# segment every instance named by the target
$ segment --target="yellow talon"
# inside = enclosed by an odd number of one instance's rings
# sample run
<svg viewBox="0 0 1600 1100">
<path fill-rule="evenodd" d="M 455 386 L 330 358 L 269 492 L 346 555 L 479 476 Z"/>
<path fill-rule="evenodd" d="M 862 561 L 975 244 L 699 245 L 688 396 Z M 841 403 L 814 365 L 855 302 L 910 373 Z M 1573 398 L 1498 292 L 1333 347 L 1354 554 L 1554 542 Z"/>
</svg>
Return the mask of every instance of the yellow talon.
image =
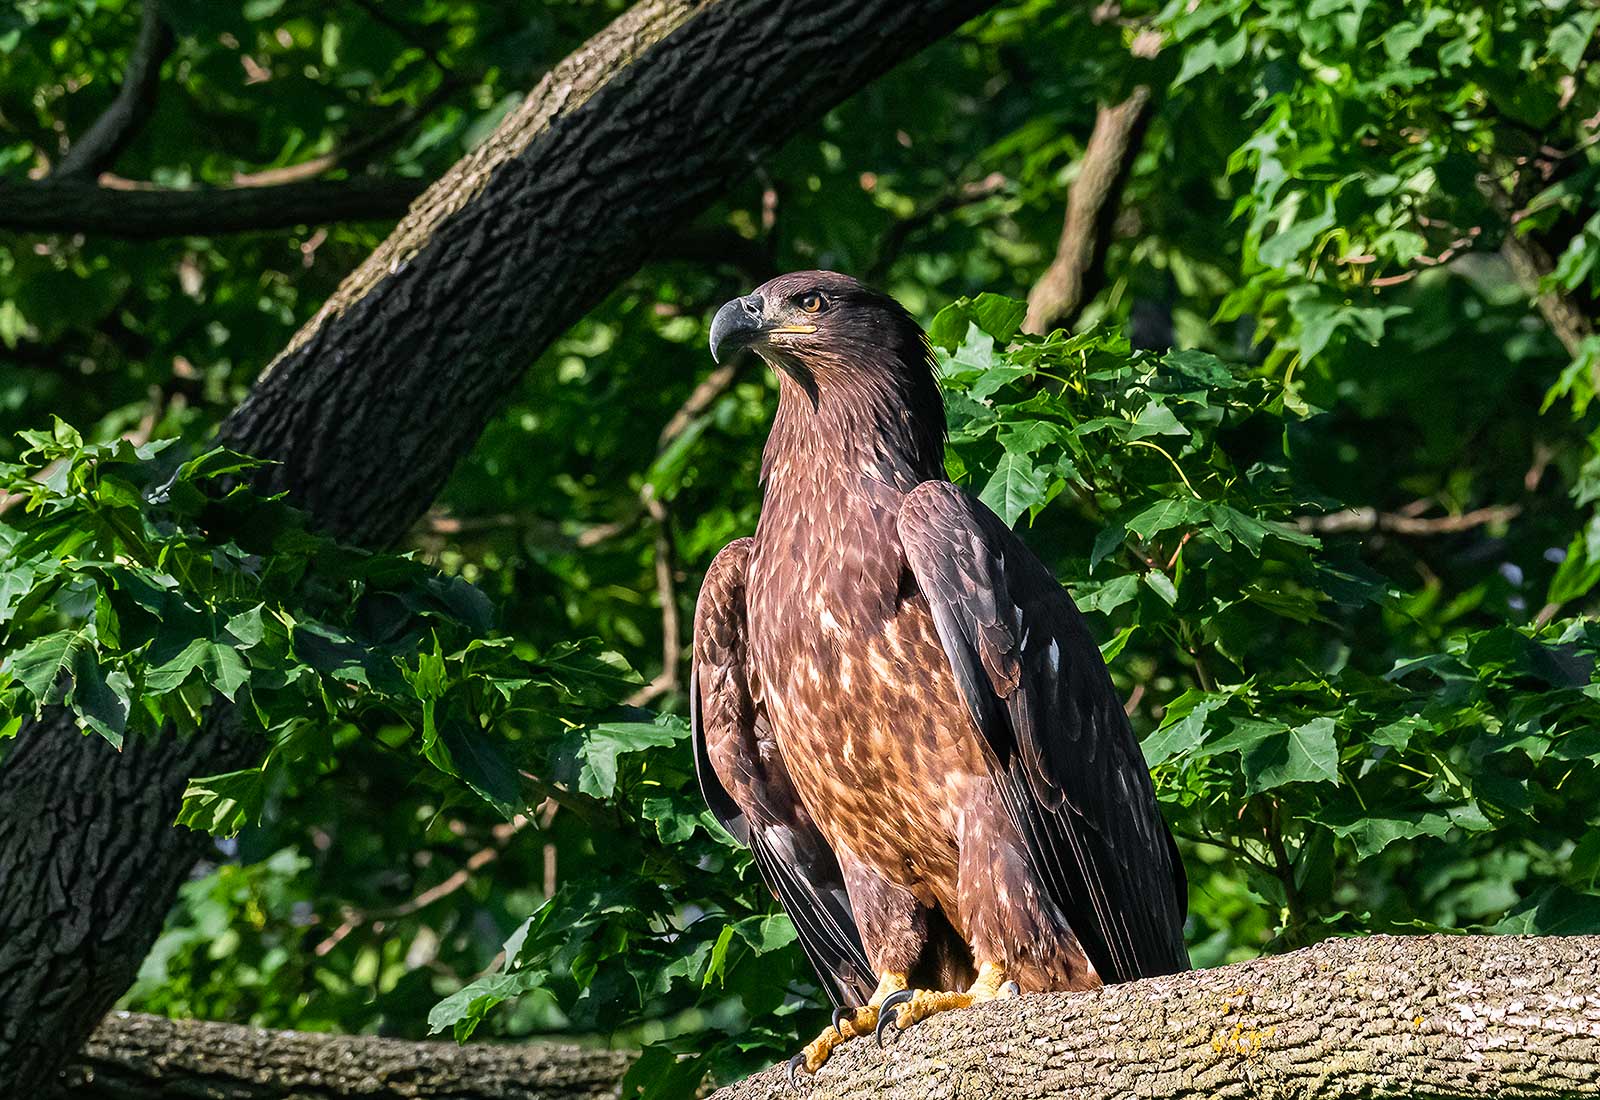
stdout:
<svg viewBox="0 0 1600 1100">
<path fill-rule="evenodd" d="M 882 1045 L 884 1031 L 892 1023 L 898 1030 L 905 1030 L 915 1023 L 941 1012 L 967 1007 L 997 999 L 1008 985 L 1003 967 L 985 962 L 980 965 L 977 979 L 967 991 L 902 990 L 885 999 L 877 1026 L 878 1042 Z"/>
<path fill-rule="evenodd" d="M 825 1030 L 789 1062 L 791 1081 L 802 1067 L 807 1073 L 815 1073 L 828 1059 L 836 1047 L 852 1038 L 872 1034 L 879 1021 L 879 1007 L 886 998 L 907 988 L 909 978 L 903 973 L 891 972 L 883 975 L 877 988 L 867 1004 L 851 1012 L 836 1014 L 836 1025 Z"/>
</svg>

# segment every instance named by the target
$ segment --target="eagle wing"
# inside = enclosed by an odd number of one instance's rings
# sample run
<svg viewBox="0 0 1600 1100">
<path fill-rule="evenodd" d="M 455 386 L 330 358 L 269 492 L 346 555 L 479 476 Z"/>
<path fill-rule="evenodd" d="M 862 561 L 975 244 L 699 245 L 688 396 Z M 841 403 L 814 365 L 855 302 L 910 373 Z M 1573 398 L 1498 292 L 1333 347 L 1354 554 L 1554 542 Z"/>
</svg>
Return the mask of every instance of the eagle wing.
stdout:
<svg viewBox="0 0 1600 1100">
<path fill-rule="evenodd" d="M 1158 808 L 1148 770 L 1098 648 L 1074 604 L 1043 563 L 993 513 L 948 482 L 926 482 L 908 494 L 899 511 L 898 528 L 909 567 L 932 612 L 940 641 L 982 739 L 1004 803 L 1029 852 L 1030 862 L 1073 929 L 1103 981 L 1113 982 L 1188 969 L 1182 931 L 1187 905 L 1185 872 Z"/>
<path fill-rule="evenodd" d="M 715 559 L 705 579 L 696 608 L 690 691 L 692 736 L 697 774 L 706 801 L 725 829 L 751 849 L 760 872 L 792 920 L 802 946 L 835 1006 L 859 1005 L 869 997 L 875 985 L 836 857 L 799 800 L 762 712 L 753 700 L 747 666 L 748 638 L 745 609 L 745 578 L 751 542 L 747 537 L 730 544 Z"/>
</svg>

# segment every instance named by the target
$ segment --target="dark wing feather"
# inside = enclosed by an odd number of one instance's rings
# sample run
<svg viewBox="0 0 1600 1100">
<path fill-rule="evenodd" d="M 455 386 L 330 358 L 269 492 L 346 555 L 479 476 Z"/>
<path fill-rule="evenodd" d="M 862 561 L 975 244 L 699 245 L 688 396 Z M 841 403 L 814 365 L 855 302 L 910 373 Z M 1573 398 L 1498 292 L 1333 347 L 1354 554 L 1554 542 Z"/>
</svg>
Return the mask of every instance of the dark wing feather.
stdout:
<svg viewBox="0 0 1600 1100">
<path fill-rule="evenodd" d="M 693 666 L 690 683 L 691 719 L 696 769 L 707 803 L 724 828 L 751 849 L 760 872 L 792 920 L 801 944 L 836 1006 L 861 1005 L 875 986 L 836 857 L 798 799 L 763 715 L 753 702 L 747 673 L 744 580 L 750 540 L 741 539 L 725 548 L 712 564 L 701 591 L 695 617 Z"/>
<path fill-rule="evenodd" d="M 1031 862 L 1067 919 L 1103 981 L 1114 982 L 1189 968 L 1182 932 L 1187 905 L 1183 868 L 1157 807 L 1148 771 L 1099 651 L 1074 604 L 1049 571 L 993 513 L 948 482 L 928 482 L 909 493 L 899 512 L 899 531 L 910 569 L 933 614 L 938 634 L 978 730 L 992 754 L 992 766 L 1006 806 L 1028 849 Z"/>
</svg>

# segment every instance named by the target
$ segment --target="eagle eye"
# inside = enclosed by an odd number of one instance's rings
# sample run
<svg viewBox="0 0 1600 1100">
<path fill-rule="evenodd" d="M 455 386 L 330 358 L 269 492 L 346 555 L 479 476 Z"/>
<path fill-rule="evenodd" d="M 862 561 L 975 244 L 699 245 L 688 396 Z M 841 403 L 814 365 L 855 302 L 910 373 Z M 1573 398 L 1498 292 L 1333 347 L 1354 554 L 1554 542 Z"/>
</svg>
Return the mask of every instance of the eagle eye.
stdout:
<svg viewBox="0 0 1600 1100">
<path fill-rule="evenodd" d="M 813 291 L 805 293 L 799 297 L 798 304 L 803 311 L 809 314 L 816 314 L 822 312 L 827 306 L 826 300 L 820 292 Z"/>
</svg>

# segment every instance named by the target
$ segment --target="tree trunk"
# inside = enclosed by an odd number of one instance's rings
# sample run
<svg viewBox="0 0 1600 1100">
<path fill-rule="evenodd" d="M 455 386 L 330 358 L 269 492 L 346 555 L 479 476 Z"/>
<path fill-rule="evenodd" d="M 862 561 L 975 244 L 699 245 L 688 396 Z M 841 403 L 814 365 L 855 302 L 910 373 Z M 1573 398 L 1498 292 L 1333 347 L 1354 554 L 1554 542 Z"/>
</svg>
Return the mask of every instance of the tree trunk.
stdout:
<svg viewBox="0 0 1600 1100">
<path fill-rule="evenodd" d="M 1282 956 L 1111 987 L 1090 993 L 1030 996 L 930 1018 L 900 1035 L 885 1052 L 869 1040 L 847 1043 L 799 1093 L 815 1098 L 875 1097 L 881 1100 L 1002 1099 L 1060 1096 L 1081 1100 L 1256 1097 L 1373 1100 L 1428 1098 L 1503 1100 L 1600 1096 L 1600 937 L 1372 937 L 1330 941 Z M 715 1093 L 713 1100 L 753 1100 L 795 1095 L 781 1066 Z"/>
<path fill-rule="evenodd" d="M 643 0 L 552 71 L 491 137 L 424 194 L 386 242 L 349 278 L 271 367 L 223 428 L 229 445 L 277 461 L 265 487 L 285 490 L 329 533 L 368 545 L 382 545 L 401 535 L 423 511 L 525 368 L 667 236 L 777 144 L 882 71 L 948 33 L 993 0 Z M 24 730 L 0 768 L 0 1096 L 36 1096 L 130 981 L 204 838 L 172 828 L 186 777 L 238 767 L 250 752 L 221 735 L 216 721 L 191 740 L 129 746 L 120 754 L 55 715 Z"/>
<path fill-rule="evenodd" d="M 545 1042 L 459 1045 L 452 1042 L 414 1042 L 365 1036 L 326 1035 L 118 1013 L 106 1017 L 64 1074 L 63 1100 L 168 1100 L 181 1097 L 203 1097 L 207 1100 L 344 1100 L 348 1098 L 431 1098 L 435 1100 L 581 1100 L 616 1096 L 631 1054 Z"/>
</svg>

